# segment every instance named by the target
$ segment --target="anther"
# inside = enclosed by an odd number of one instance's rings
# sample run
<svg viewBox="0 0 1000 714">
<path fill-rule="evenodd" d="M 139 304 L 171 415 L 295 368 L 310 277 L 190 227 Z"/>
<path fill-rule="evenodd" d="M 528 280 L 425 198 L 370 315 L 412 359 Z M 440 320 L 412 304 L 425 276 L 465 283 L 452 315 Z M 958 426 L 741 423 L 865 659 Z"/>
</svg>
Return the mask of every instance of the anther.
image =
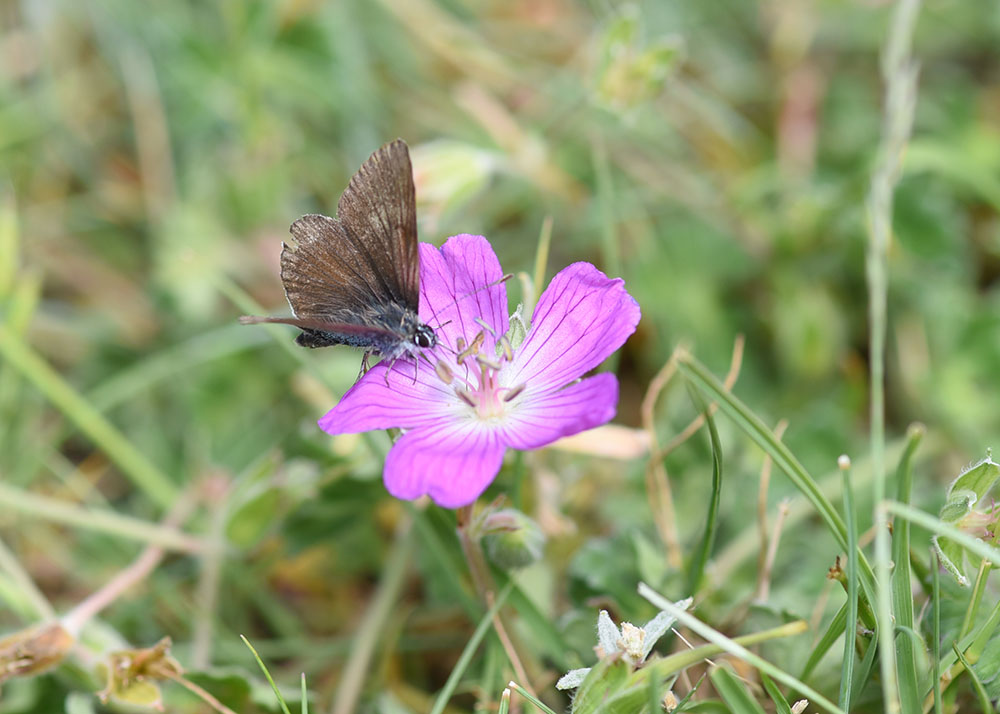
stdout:
<svg viewBox="0 0 1000 714">
<path fill-rule="evenodd" d="M 501 366 L 498 362 L 489 359 L 480 354 L 477 354 L 475 359 L 479 365 L 492 369 L 495 371 L 501 370 Z"/>
<path fill-rule="evenodd" d="M 469 392 L 463 388 L 457 388 L 455 391 L 458 396 L 468 405 L 474 409 L 478 409 L 478 405 Z"/>
<path fill-rule="evenodd" d="M 527 385 L 524 383 L 510 389 L 506 395 L 504 395 L 503 400 L 506 402 L 510 402 L 522 393 L 525 389 Z"/>
<path fill-rule="evenodd" d="M 475 323 L 484 328 L 484 330 L 488 332 L 495 337 L 496 333 L 492 326 L 491 326 L 482 319 L 478 317 L 474 318 Z"/>
<path fill-rule="evenodd" d="M 503 351 L 503 353 L 508 362 L 512 361 L 513 357 L 513 350 L 511 346 L 510 342 L 506 335 L 505 335 L 500 338 L 499 343 Z"/>
<path fill-rule="evenodd" d="M 454 378 L 453 374 L 447 364 L 443 361 L 439 360 L 435 366 L 435 372 L 442 381 L 449 385 L 453 382 Z"/>
<path fill-rule="evenodd" d="M 470 345 L 464 349 L 460 351 L 456 358 L 456 362 L 460 365 L 470 356 L 477 353 L 482 345 L 485 338 L 485 332 L 480 331 Z"/>
</svg>

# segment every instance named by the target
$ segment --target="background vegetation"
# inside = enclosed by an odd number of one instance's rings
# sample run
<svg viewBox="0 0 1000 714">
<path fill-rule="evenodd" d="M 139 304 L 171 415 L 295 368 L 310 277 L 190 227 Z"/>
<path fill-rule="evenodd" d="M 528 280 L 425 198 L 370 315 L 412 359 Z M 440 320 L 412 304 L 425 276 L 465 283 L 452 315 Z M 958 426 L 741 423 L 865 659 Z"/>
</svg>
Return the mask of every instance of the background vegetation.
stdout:
<svg viewBox="0 0 1000 714">
<path fill-rule="evenodd" d="M 761 569 L 758 503 L 764 454 L 723 410 L 715 421 L 721 450 L 701 431 L 666 457 L 684 563 L 702 547 L 713 490 L 713 455 L 722 455 L 717 529 L 705 576 L 692 593 L 687 570 L 668 557 L 659 500 L 650 501 L 641 403 L 654 377 L 681 343 L 721 379 L 741 334 L 746 340 L 734 393 L 770 427 L 787 420 L 783 441 L 841 509 L 837 456 L 854 458 L 856 532 L 870 543 L 873 508 L 868 438 L 869 356 L 865 259 L 869 225 L 865 205 L 882 140 L 884 107 L 880 59 L 893 9 L 888 1 L 573 2 L 569 0 L 309 0 L 137 3 L 124 0 L 6 0 L 0 7 L 0 627 L 12 633 L 85 603 L 150 545 L 166 548 L 163 561 L 91 619 L 72 655 L 48 674 L 4 682 L 0 712 L 101 711 L 93 667 L 112 650 L 151 646 L 166 635 L 190 679 L 239 712 L 277 710 L 239 633 L 250 638 L 291 702 L 305 672 L 313 711 L 428 712 L 487 608 L 472 591 L 450 511 L 409 507 L 386 496 L 379 477 L 388 436 L 328 438 L 314 424 L 357 375 L 359 355 L 349 350 L 291 350 L 292 330 L 239 327 L 238 314 L 284 311 L 276 260 L 290 221 L 307 211 L 331 213 L 348 178 L 375 147 L 400 135 L 414 149 L 422 240 L 438 243 L 455 232 L 487 235 L 508 271 L 531 273 L 545 218 L 553 225 L 547 275 L 580 258 L 622 278 L 643 309 L 642 324 L 612 365 L 623 383 L 617 431 L 580 444 L 511 456 L 491 491 L 534 518 L 548 537 L 543 559 L 521 572 L 506 615 L 534 691 L 558 711 L 570 702 L 553 684 L 567 669 L 592 665 L 597 611 L 639 624 L 657 612 L 635 589 L 641 580 L 674 601 L 694 594 L 696 616 L 732 637 L 802 618 L 810 631 L 763 647 L 760 654 L 796 676 L 846 596 L 826 572 L 845 548 L 778 468 L 764 494 L 769 534 L 785 499 L 792 499 L 772 570 Z M 1000 432 L 1000 13 L 993 4 L 926 0 L 915 28 L 912 55 L 920 63 L 919 99 L 895 197 L 889 253 L 886 407 L 889 463 L 893 469 L 910 422 L 928 426 L 913 463 L 913 503 L 936 515 L 962 465 L 982 457 Z M 501 639 L 490 631 L 458 679 L 451 711 L 493 711 L 512 672 Z M 665 445 L 702 410 L 676 376 L 656 403 L 653 431 Z M 911 532 L 917 628 L 929 642 L 929 532 Z M 957 636 L 970 596 L 941 576 L 943 651 Z M 842 668 L 840 640 L 806 680 L 836 701 Z M 170 712 L 211 711 L 182 685 L 168 682 L 162 689 Z M 854 693 L 856 711 L 882 711 L 878 665 Z M 946 704 L 981 702 L 967 675 L 946 692 Z M 997 605 L 996 578 L 985 580 L 980 621 Z M 724 696 L 715 677 L 691 701 Z M 704 662 L 675 685 L 679 699 L 697 679 Z M 770 710 L 776 706 L 762 689 L 736 682 Z M 688 646 L 669 635 L 656 648 L 662 655 Z M 756 670 L 737 663 L 738 675 L 755 684 Z M 918 646 L 922 683 L 930 665 Z"/>
</svg>

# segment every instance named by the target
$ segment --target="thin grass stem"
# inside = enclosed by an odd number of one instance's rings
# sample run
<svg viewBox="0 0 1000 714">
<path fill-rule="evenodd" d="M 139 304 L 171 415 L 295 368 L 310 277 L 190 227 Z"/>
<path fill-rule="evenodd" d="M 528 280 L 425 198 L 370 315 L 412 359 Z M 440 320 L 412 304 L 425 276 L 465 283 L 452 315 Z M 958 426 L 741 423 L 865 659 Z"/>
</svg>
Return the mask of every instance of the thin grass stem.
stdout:
<svg viewBox="0 0 1000 714">
<path fill-rule="evenodd" d="M 885 407 L 884 392 L 888 283 L 888 254 L 891 235 L 893 194 L 898 177 L 901 156 L 910 134 L 916 100 L 917 69 L 910 57 L 910 46 L 920 0 L 899 0 L 893 14 L 882 58 L 882 67 L 885 91 L 882 141 L 867 200 L 867 210 L 869 235 L 866 268 L 869 298 L 870 437 L 874 479 L 874 502 L 880 505 L 886 496 L 885 451 Z M 886 511 L 877 507 L 875 514 L 875 570 L 877 582 L 876 605 L 884 709 L 889 714 L 896 714 L 901 708 L 898 687 L 893 625 L 890 568 L 891 555 Z"/>
</svg>

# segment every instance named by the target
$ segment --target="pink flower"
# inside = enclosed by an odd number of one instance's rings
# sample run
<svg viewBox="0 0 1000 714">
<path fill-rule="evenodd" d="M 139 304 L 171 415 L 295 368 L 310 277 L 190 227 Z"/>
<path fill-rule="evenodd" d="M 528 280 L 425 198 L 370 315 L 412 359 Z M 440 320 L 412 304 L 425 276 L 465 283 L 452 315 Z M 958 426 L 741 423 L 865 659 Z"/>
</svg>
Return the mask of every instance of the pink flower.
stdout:
<svg viewBox="0 0 1000 714">
<path fill-rule="evenodd" d="M 384 467 L 384 482 L 391 495 L 411 500 L 427 493 L 438 505 L 453 508 L 473 503 L 498 474 L 506 448 L 536 449 L 561 438 L 608 422 L 615 414 L 619 391 L 615 375 L 606 373 L 579 380 L 621 346 L 639 322 L 640 307 L 625 290 L 622 279 L 610 279 L 589 263 L 574 263 L 557 274 L 538 301 L 526 337 L 511 347 L 506 289 L 504 282 L 482 289 L 504 275 L 489 242 L 481 236 L 461 235 L 450 238 L 440 250 L 426 243 L 420 245 L 421 273 L 420 319 L 435 328 L 439 345 L 423 352 L 416 367 L 411 360 L 398 360 L 387 376 L 385 360 L 369 370 L 318 423 L 327 433 L 336 434 L 399 427 L 405 431 L 389 451 Z"/>
</svg>

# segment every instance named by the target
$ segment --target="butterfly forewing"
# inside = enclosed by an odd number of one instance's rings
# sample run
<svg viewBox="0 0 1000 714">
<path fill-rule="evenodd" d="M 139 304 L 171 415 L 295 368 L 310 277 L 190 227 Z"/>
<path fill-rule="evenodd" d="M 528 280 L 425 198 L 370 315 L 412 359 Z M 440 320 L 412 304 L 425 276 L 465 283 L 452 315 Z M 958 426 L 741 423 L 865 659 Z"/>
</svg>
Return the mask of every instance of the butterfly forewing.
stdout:
<svg viewBox="0 0 1000 714">
<path fill-rule="evenodd" d="M 414 187 L 410 160 L 406 143 L 398 139 L 376 151 L 353 177 L 340 200 L 336 219 L 320 215 L 305 215 L 291 225 L 294 243 L 285 245 L 281 257 L 281 276 L 290 305 L 296 317 L 337 323 L 369 323 L 372 312 L 389 316 L 401 307 L 416 313 L 419 300 L 419 258 L 417 244 Z"/>
<path fill-rule="evenodd" d="M 382 286 L 398 300 L 416 312 L 419 300 L 419 261 L 415 199 L 415 191 L 412 168 L 406 143 L 398 139 L 377 150 L 351 179 L 338 204 L 338 218 L 353 241 L 363 240 L 373 270 L 382 280 Z"/>
</svg>

